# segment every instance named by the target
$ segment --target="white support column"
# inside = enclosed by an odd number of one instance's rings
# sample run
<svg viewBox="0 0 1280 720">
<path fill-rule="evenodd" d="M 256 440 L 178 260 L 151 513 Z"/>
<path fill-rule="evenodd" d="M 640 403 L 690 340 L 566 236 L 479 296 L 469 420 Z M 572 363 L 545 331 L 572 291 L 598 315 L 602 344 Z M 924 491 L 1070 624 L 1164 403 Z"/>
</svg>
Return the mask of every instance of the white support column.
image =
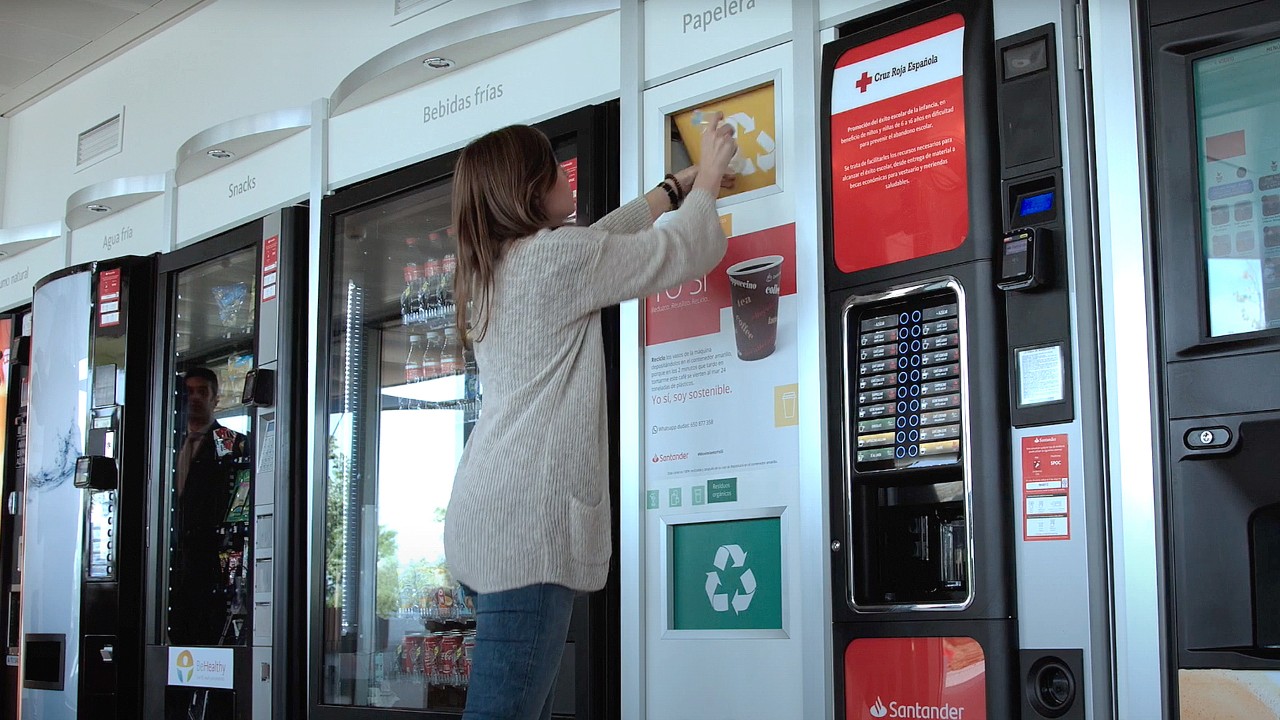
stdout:
<svg viewBox="0 0 1280 720">
<path fill-rule="evenodd" d="M 622 304 L 620 314 L 619 451 L 620 473 L 619 498 L 619 537 L 620 595 L 621 636 L 620 640 L 621 716 L 623 720 L 642 720 L 647 716 L 645 667 L 644 500 L 641 418 L 643 342 L 640 301 L 631 300 Z M 644 13 L 642 0 L 621 0 L 620 46 L 620 195 L 623 200 L 638 196 L 642 187 L 643 134 L 642 129 L 644 70 Z"/>
<path fill-rule="evenodd" d="M 1097 219 L 1101 284 L 1099 291 L 1108 475 L 1111 507 L 1112 569 L 1114 596 L 1116 718 L 1166 717 L 1166 619 L 1162 611 L 1161 544 L 1157 535 L 1159 510 L 1154 409 L 1154 360 L 1149 232 L 1146 214 L 1145 152 L 1142 129 L 1143 117 L 1139 80 L 1142 76 L 1135 7 L 1121 0 L 1087 1 L 1088 63 L 1098 214 Z"/>
<path fill-rule="evenodd" d="M 833 697 L 832 631 L 828 470 L 826 447 L 827 430 L 825 393 L 826 363 L 821 208 L 819 163 L 821 134 L 818 115 L 822 44 L 819 35 L 820 20 L 817 3 L 793 2 L 793 13 L 794 131 L 796 153 L 791 160 L 799 188 L 795 198 L 797 278 L 809 278 L 809 282 L 797 283 L 798 346 L 817 349 L 815 353 L 801 353 L 798 367 L 800 420 L 799 497 L 801 560 L 798 576 L 803 589 L 799 610 L 801 646 L 805 649 L 800 670 L 804 703 L 799 716 L 806 718 L 834 718 Z"/>
</svg>

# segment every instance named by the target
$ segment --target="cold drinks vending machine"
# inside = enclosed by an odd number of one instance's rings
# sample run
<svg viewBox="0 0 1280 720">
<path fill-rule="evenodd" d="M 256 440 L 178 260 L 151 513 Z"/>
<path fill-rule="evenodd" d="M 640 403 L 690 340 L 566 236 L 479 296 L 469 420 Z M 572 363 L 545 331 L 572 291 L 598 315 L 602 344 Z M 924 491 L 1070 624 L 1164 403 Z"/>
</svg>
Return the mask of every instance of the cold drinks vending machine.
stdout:
<svg viewBox="0 0 1280 720">
<path fill-rule="evenodd" d="M 993 258 L 999 227 L 994 105 L 991 7 L 981 2 L 950 1 L 879 13 L 857 21 L 824 49 L 822 81 L 827 319 L 835 705 L 841 718 L 922 717 L 1006 718 L 1015 716 L 1016 636 L 1005 363 L 1004 314 Z"/>
</svg>

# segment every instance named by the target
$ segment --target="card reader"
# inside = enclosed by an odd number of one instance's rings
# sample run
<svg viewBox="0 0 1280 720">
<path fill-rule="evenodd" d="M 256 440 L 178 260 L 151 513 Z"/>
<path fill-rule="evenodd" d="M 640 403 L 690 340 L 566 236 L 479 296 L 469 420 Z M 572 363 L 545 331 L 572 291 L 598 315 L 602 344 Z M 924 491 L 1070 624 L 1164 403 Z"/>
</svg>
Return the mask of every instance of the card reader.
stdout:
<svg viewBox="0 0 1280 720">
<path fill-rule="evenodd" d="M 1001 245 L 1001 256 L 1000 277 L 996 287 L 1006 291 L 1021 291 L 1030 290 L 1040 286 L 1048 279 L 1050 248 L 1050 234 L 1047 229 L 1038 227 L 1014 229 L 1003 237 Z"/>
</svg>

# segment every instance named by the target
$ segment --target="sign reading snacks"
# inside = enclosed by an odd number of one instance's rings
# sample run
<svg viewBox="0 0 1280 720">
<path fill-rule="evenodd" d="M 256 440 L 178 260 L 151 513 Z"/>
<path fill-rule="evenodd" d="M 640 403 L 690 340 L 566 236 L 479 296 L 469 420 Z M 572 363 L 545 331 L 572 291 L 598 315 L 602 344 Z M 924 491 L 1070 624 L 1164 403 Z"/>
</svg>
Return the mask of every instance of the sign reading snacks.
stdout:
<svg viewBox="0 0 1280 720">
<path fill-rule="evenodd" d="M 671 525 L 672 589 L 673 594 L 671 628 L 677 630 L 703 630 L 782 629 L 781 523 L 778 517 Z"/>
<path fill-rule="evenodd" d="M 176 686 L 233 689 L 234 661 L 233 650 L 229 648 L 183 647 L 169 647 L 169 655 L 168 686 Z"/>
</svg>

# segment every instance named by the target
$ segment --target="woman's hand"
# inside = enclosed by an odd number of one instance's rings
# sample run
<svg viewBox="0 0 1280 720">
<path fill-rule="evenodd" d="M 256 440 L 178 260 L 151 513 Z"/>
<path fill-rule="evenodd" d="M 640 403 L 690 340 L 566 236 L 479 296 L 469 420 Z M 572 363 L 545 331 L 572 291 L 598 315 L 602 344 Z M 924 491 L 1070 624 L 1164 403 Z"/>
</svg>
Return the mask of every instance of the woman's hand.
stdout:
<svg viewBox="0 0 1280 720">
<path fill-rule="evenodd" d="M 733 126 L 723 122 L 723 113 L 715 112 L 710 119 L 702 138 L 700 167 L 693 186 L 707 192 L 716 198 L 728 175 L 732 186 L 732 176 L 728 169 L 728 164 L 737 151 L 737 144 L 733 134 Z"/>
</svg>

